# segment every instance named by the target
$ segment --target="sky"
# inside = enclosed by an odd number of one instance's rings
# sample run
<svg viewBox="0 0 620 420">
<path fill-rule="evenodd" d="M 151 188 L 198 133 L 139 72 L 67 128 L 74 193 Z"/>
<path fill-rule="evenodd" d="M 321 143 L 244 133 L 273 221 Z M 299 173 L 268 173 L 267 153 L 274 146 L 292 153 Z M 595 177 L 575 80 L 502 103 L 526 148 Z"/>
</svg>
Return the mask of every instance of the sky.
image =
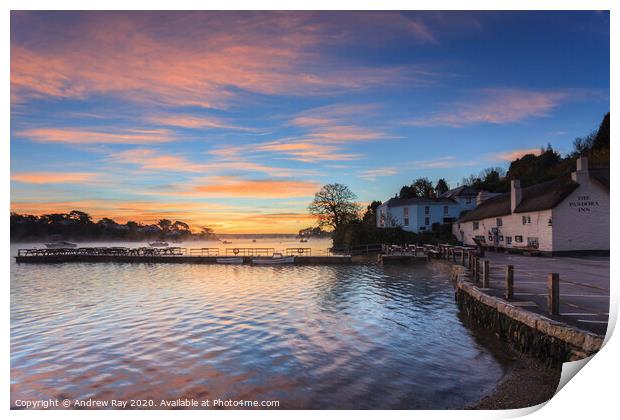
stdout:
<svg viewBox="0 0 620 420">
<path fill-rule="evenodd" d="M 573 138 L 594 131 L 609 108 L 609 12 L 252 12 L 15 12 L 11 13 L 11 211 L 36 215 L 81 209 L 98 218 L 154 223 L 161 218 L 186 221 L 195 229 L 206 225 L 221 233 L 290 233 L 315 224 L 306 208 L 322 185 L 337 182 L 349 186 L 362 204 L 389 198 L 417 177 L 444 178 L 454 188 L 467 176 L 488 167 L 507 167 L 511 160 L 548 144 L 563 153 L 571 152 Z"/>
</svg>

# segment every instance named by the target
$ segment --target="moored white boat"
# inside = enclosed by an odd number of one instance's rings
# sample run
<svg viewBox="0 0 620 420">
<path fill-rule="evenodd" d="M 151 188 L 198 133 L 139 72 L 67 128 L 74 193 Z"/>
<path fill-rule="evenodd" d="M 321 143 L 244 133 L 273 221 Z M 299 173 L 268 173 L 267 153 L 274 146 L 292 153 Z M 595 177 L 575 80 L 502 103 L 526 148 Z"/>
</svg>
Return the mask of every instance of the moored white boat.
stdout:
<svg viewBox="0 0 620 420">
<path fill-rule="evenodd" d="M 295 257 L 293 256 L 284 256 L 279 253 L 274 253 L 272 257 L 256 257 L 252 259 L 252 264 L 272 265 L 277 264 L 293 264 Z"/>
<path fill-rule="evenodd" d="M 56 241 L 58 242 L 45 243 L 46 248 L 51 249 L 59 249 L 72 248 L 76 248 L 77 244 L 72 243 L 65 241 Z"/>
<path fill-rule="evenodd" d="M 223 257 L 221 258 L 216 258 L 216 262 L 220 264 L 243 264 L 243 258 L 241 257 Z"/>
</svg>

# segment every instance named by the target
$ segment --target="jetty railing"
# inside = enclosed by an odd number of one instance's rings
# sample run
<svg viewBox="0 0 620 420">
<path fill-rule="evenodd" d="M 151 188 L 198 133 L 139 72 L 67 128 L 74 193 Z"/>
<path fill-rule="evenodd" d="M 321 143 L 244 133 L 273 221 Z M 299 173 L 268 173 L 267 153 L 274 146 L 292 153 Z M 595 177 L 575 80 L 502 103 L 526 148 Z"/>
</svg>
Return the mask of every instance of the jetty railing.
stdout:
<svg viewBox="0 0 620 420">
<path fill-rule="evenodd" d="M 192 256 L 219 256 L 219 248 L 191 248 L 189 251 L 189 255 Z"/>
<path fill-rule="evenodd" d="M 230 256 L 230 255 L 239 256 L 272 256 L 275 252 L 275 248 L 225 248 L 225 255 Z"/>
<path fill-rule="evenodd" d="M 83 247 L 81 248 L 60 248 L 54 249 L 42 248 L 18 249 L 18 256 L 108 256 L 178 256 L 187 254 L 187 248 L 177 247 L 157 248 L 143 247 L 137 248 L 115 247 Z"/>
<path fill-rule="evenodd" d="M 337 247 L 327 248 L 328 255 L 360 255 L 377 254 L 382 252 L 384 244 L 365 244 L 367 245 L 362 245 L 350 247 Z"/>
<path fill-rule="evenodd" d="M 312 249 L 307 247 L 306 248 L 302 247 L 296 248 L 292 247 L 294 248 L 286 248 L 285 253 L 288 256 L 292 255 L 301 256 L 311 256 L 311 253 Z"/>
</svg>

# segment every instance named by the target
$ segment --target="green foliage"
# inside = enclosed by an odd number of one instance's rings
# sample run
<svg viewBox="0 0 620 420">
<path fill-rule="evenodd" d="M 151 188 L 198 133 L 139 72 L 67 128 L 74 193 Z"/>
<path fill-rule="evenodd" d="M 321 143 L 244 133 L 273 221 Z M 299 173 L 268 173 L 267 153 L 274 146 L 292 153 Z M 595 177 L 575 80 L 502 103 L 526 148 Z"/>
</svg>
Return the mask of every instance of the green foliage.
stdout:
<svg viewBox="0 0 620 420">
<path fill-rule="evenodd" d="M 435 189 L 431 181 L 427 178 L 419 178 L 414 180 L 411 185 L 407 186 L 408 185 L 403 186 L 400 191 L 398 197 L 402 199 L 414 198 L 419 197 L 435 197 Z"/>
<path fill-rule="evenodd" d="M 563 158 L 549 143 L 546 148 L 541 148 L 540 155 L 528 154 L 511 162 L 508 171 L 505 175 L 501 168 L 489 168 L 476 175 L 463 179 L 463 184 L 481 190 L 492 192 L 509 192 L 511 179 L 519 179 L 524 187 L 547 181 L 570 174 L 575 168 L 575 159 L 580 156 L 587 156 L 591 167 L 608 167 L 610 163 L 610 115 L 608 112 L 603 119 L 598 129 L 583 137 L 576 138 L 573 143 L 574 151 Z"/>
<path fill-rule="evenodd" d="M 57 213 L 39 216 L 10 213 L 10 232 L 12 241 L 43 240 L 48 240 L 55 236 L 70 240 L 144 240 L 160 239 L 171 240 L 204 239 L 210 239 L 215 237 L 212 228 L 202 227 L 200 233 L 196 234 L 192 233 L 190 226 L 186 222 L 178 221 L 173 222 L 164 218 L 156 225 L 143 225 L 131 220 L 124 224 L 120 224 L 110 218 L 105 217 L 95 223 L 89 214 L 78 210 L 74 210 L 68 213 Z"/>
</svg>

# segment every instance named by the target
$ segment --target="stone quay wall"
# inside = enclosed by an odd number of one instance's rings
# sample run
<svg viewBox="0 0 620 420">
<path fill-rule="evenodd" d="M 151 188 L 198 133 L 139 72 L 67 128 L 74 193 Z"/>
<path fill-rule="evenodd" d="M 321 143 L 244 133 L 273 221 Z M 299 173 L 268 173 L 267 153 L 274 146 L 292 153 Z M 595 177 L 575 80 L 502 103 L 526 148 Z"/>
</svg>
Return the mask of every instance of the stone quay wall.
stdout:
<svg viewBox="0 0 620 420">
<path fill-rule="evenodd" d="M 519 351 L 532 355 L 551 367 L 560 367 L 562 363 L 579 360 L 594 354 L 603 346 L 604 337 L 568 325 L 516 306 L 500 298 L 488 295 L 469 281 L 463 267 L 453 267 L 452 278 L 455 283 L 455 297 L 457 305 L 466 319 L 475 326 L 494 332 L 501 339 Z"/>
</svg>

